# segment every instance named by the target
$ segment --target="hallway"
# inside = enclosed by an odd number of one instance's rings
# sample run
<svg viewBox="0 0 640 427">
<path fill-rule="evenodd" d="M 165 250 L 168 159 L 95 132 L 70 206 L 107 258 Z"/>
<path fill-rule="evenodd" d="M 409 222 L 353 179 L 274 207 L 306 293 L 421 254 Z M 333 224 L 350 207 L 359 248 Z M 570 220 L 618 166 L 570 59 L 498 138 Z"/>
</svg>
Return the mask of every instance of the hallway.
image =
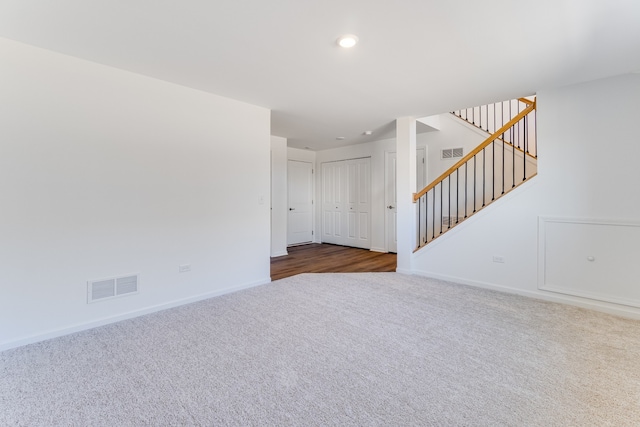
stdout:
<svg viewBox="0 0 640 427">
<path fill-rule="evenodd" d="M 369 250 L 329 244 L 309 244 L 305 245 L 288 247 L 288 255 L 271 259 L 271 280 L 276 280 L 302 273 L 352 272 L 394 272 L 396 268 L 396 254 L 375 252 Z"/>
</svg>

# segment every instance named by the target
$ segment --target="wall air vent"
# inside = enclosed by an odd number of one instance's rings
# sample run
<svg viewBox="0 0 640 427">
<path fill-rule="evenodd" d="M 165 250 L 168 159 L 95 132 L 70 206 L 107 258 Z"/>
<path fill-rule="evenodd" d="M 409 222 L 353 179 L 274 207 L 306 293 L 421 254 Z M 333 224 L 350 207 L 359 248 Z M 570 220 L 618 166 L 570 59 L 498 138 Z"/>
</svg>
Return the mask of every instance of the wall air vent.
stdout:
<svg viewBox="0 0 640 427">
<path fill-rule="evenodd" d="M 451 148 L 447 149 L 443 149 L 441 152 L 441 159 L 449 159 L 462 158 L 463 156 L 463 148 Z"/>
<path fill-rule="evenodd" d="M 138 293 L 139 278 L 137 274 L 133 274 L 124 276 L 88 281 L 87 286 L 87 302 L 90 303 Z"/>
</svg>

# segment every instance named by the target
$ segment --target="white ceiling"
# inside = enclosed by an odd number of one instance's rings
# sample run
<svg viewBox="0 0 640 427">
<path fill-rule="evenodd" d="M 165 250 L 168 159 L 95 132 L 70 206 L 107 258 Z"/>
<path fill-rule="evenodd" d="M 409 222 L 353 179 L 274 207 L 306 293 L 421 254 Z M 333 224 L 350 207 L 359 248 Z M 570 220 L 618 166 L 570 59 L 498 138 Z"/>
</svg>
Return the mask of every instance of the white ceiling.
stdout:
<svg viewBox="0 0 640 427">
<path fill-rule="evenodd" d="M 421 117 L 467 106 L 532 94 L 542 89 L 640 70 L 640 0 L 406 0 L 386 1 L 364 0 L 54 0 L 0 0 L 0 36 L 272 109 L 272 134 L 289 138 L 289 146 L 321 149 L 379 139 L 392 133 L 394 119 L 405 116 Z M 336 47 L 335 39 L 344 32 L 359 35 L 360 43 L 350 51 Z M 371 137 L 361 135 L 366 130 L 375 131 Z"/>
</svg>

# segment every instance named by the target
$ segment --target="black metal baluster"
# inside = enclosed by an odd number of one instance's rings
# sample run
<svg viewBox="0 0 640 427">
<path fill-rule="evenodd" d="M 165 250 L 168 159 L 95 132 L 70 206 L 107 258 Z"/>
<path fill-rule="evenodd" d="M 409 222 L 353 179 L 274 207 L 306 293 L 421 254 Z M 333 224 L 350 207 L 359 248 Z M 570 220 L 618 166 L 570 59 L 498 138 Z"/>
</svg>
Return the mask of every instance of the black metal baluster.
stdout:
<svg viewBox="0 0 640 427">
<path fill-rule="evenodd" d="M 486 131 L 488 131 L 488 104 L 485 104 L 485 116 L 486 128 L 482 128 Z"/>
<path fill-rule="evenodd" d="M 529 115 L 528 115 L 524 117 L 524 127 L 525 131 L 524 138 L 524 142 L 525 152 L 530 155 L 528 142 L 529 140 L 529 130 L 528 119 Z"/>
<path fill-rule="evenodd" d="M 533 110 L 534 126 L 534 157 L 538 158 L 537 157 L 537 110 Z"/>
<path fill-rule="evenodd" d="M 493 115 L 494 117 L 494 125 L 493 132 L 491 133 L 495 133 L 497 129 L 496 124 L 496 118 L 497 114 L 496 113 L 497 109 L 496 105 L 498 104 L 494 103 Z"/>
<path fill-rule="evenodd" d="M 441 188 L 440 195 L 440 209 L 441 213 L 440 218 L 440 234 L 442 234 L 443 230 L 443 183 L 441 180 L 440 185 L 440 190 Z"/>
<path fill-rule="evenodd" d="M 424 208 L 425 214 L 425 224 L 424 222 L 425 232 L 424 238 L 423 240 L 425 245 L 427 243 L 428 235 L 428 198 L 426 193 L 422 196 L 424 197 L 425 209 Z"/>
<path fill-rule="evenodd" d="M 500 193 L 504 195 L 505 191 L 505 151 L 506 143 L 504 140 L 504 132 L 502 135 L 503 142 L 502 140 L 502 193 Z"/>
<path fill-rule="evenodd" d="M 420 237 L 421 233 L 421 205 L 420 198 L 417 202 L 418 206 L 417 207 L 417 237 L 416 235 L 417 248 L 419 248 L 422 246 Z"/>
<path fill-rule="evenodd" d="M 527 119 L 526 115 L 523 119 L 524 138 L 523 143 L 523 181 L 527 180 L 526 179 L 526 170 L 527 152 L 528 154 L 527 147 Z"/>
<path fill-rule="evenodd" d="M 485 207 L 486 191 L 486 147 L 482 149 L 483 158 L 482 171 L 482 192 L 483 190 L 482 199 L 482 207 Z"/>
<path fill-rule="evenodd" d="M 469 161 L 465 162 L 465 177 L 464 181 L 465 183 L 465 187 L 464 193 L 465 195 L 464 200 L 465 208 L 464 206 L 465 212 L 464 218 L 467 218 L 468 198 L 467 199 L 468 181 L 468 177 L 467 170 L 468 162 Z"/>
<path fill-rule="evenodd" d="M 435 208 L 436 204 L 435 199 L 435 186 L 432 190 L 433 198 L 433 204 L 432 223 L 432 241 L 435 237 Z"/>
<path fill-rule="evenodd" d="M 485 131 L 489 132 L 489 105 L 487 104 L 485 104 L 485 125 L 486 123 Z"/>
<path fill-rule="evenodd" d="M 515 186 L 515 163 L 516 165 L 515 158 L 515 147 L 516 146 L 512 145 L 512 188 L 516 187 Z M 515 126 L 513 126 L 512 125 L 511 130 L 512 140 L 513 138 L 513 134 L 515 130 Z"/>
<path fill-rule="evenodd" d="M 509 101 L 509 119 L 510 121 L 512 117 L 513 119 L 512 110 L 512 101 Z M 513 140 L 513 133 L 512 131 L 510 136 L 511 138 L 511 143 L 515 148 L 515 144 Z"/>
<path fill-rule="evenodd" d="M 495 199 L 495 140 L 491 143 L 492 149 L 492 199 L 490 200 L 494 201 Z"/>
<path fill-rule="evenodd" d="M 474 206 L 473 213 L 477 212 L 476 211 L 476 193 L 477 193 L 476 189 L 477 173 L 476 160 L 476 156 L 475 154 L 473 158 L 474 162 L 474 172 L 473 185 L 474 189 L 473 193 L 473 202 L 474 200 L 473 208 Z"/>
<path fill-rule="evenodd" d="M 451 175 L 449 175 L 447 179 L 448 179 L 448 219 L 449 217 L 448 224 L 448 229 L 450 229 L 451 219 Z"/>
<path fill-rule="evenodd" d="M 459 215 L 459 168 L 457 168 L 456 171 L 456 224 L 458 223 Z"/>
</svg>

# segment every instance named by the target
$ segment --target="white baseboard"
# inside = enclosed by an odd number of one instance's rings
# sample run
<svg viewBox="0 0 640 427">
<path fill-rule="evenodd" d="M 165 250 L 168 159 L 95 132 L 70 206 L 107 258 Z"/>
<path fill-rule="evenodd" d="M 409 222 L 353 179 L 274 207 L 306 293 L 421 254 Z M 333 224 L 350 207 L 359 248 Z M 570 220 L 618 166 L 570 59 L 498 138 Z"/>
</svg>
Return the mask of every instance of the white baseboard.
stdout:
<svg viewBox="0 0 640 427">
<path fill-rule="evenodd" d="M 370 247 L 370 251 L 374 252 L 387 253 L 389 252 L 384 248 L 380 248 L 372 247 L 371 249 Z"/>
<path fill-rule="evenodd" d="M 274 253 L 271 254 L 271 258 L 277 257 L 284 256 L 288 255 L 288 251 L 285 250 L 285 251 Z"/>
<path fill-rule="evenodd" d="M 87 322 L 80 323 L 66 327 L 37 334 L 15 340 L 0 343 L 0 352 L 14 348 L 63 336 L 133 318 L 148 314 L 215 297 L 266 284 L 271 282 L 270 278 L 260 280 L 217 290 L 210 292 L 157 305 L 121 314 Z"/>
<path fill-rule="evenodd" d="M 619 316 L 636 319 L 640 319 L 640 310 L 629 307 L 603 302 L 568 296 L 537 291 L 524 290 L 480 281 L 471 280 L 453 276 L 438 274 L 426 271 L 415 270 L 406 274 L 411 274 L 460 284 L 509 293 L 542 300 L 576 306 Z"/>
</svg>

